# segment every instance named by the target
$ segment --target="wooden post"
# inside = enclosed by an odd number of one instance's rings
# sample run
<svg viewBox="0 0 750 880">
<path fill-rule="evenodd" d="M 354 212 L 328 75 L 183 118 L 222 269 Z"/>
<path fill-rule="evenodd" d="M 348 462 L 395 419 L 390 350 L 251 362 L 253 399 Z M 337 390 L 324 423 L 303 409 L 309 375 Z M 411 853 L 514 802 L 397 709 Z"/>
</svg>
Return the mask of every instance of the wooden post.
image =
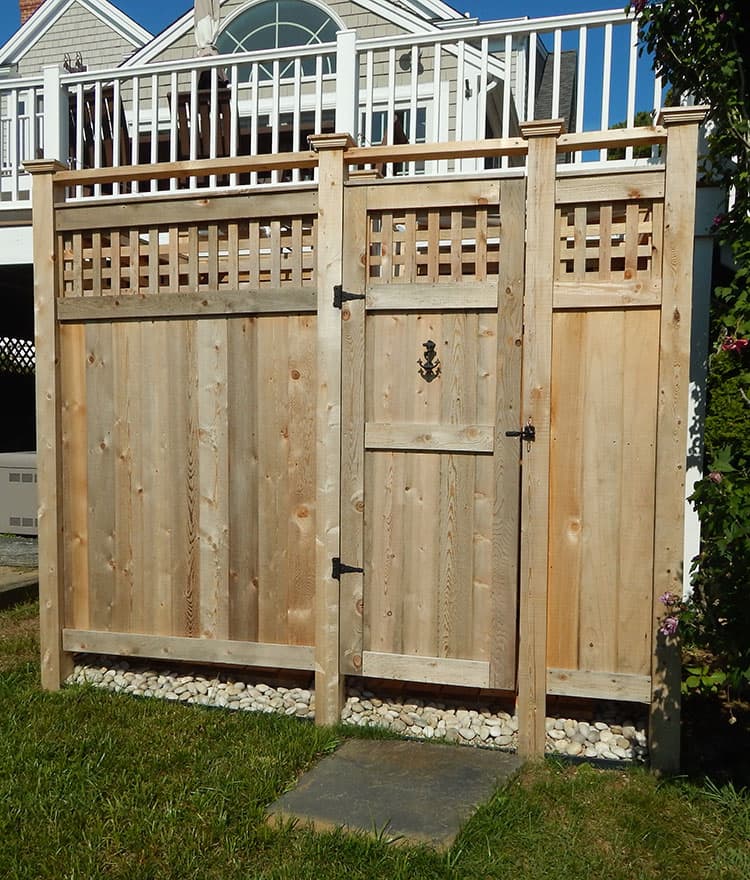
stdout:
<svg viewBox="0 0 750 880">
<path fill-rule="evenodd" d="M 680 682 L 681 660 L 678 640 L 664 637 L 658 630 L 666 609 L 658 598 L 668 591 L 681 596 L 683 569 L 684 506 L 690 354 L 691 305 L 698 129 L 706 114 L 705 106 L 662 109 L 659 122 L 667 127 L 661 319 L 656 461 L 653 604 L 652 695 L 649 730 L 650 765 L 659 773 L 676 773 L 680 764 Z"/>
<path fill-rule="evenodd" d="M 43 688 L 57 690 L 72 671 L 72 654 L 63 651 L 62 630 L 64 619 L 64 589 L 62 512 L 60 508 L 62 497 L 62 444 L 60 411 L 59 336 L 56 315 L 58 287 L 58 269 L 56 255 L 54 203 L 61 189 L 55 184 L 55 173 L 66 168 L 60 162 L 45 159 L 25 162 L 25 169 L 34 177 L 32 190 L 37 426 L 38 520 L 41 674 Z"/>
<path fill-rule="evenodd" d="M 316 724 L 338 724 L 342 704 L 344 679 L 341 673 L 339 657 L 340 625 L 340 607 L 339 582 L 332 577 L 332 559 L 340 554 L 341 378 L 341 311 L 333 306 L 334 286 L 342 283 L 344 184 L 346 177 L 344 150 L 355 143 L 348 134 L 326 134 L 309 137 L 311 148 L 319 153 L 319 196 L 317 240 L 317 287 L 318 299 L 317 322 L 317 375 L 318 379 L 316 451 L 316 584 L 315 607 L 315 710 Z"/>
<path fill-rule="evenodd" d="M 552 302 L 554 271 L 554 238 L 556 167 L 556 139 L 563 131 L 563 120 L 543 120 L 521 124 L 521 135 L 529 140 L 527 175 L 524 329 L 521 415 L 523 423 L 535 426 L 535 442 L 524 446 L 521 491 L 521 518 L 518 691 L 519 754 L 526 758 L 543 757 L 545 744 L 547 599 L 548 592 L 550 404 L 552 338 Z"/>
</svg>

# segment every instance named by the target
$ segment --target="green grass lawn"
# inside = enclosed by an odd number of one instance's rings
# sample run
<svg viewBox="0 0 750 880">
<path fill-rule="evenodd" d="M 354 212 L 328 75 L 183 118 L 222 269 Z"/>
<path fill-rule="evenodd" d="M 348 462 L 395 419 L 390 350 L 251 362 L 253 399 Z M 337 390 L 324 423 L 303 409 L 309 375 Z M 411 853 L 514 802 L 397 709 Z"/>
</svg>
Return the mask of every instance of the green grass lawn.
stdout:
<svg viewBox="0 0 750 880">
<path fill-rule="evenodd" d="M 298 826 L 270 827 L 264 823 L 264 807 L 293 783 L 300 772 L 355 731 L 325 729 L 284 717 L 231 712 L 116 695 L 91 688 L 68 688 L 54 695 L 39 690 L 33 603 L 0 612 L 0 876 L 5 880 L 60 880 L 192 878 L 301 878 L 355 880 L 362 878 L 468 878 L 653 880 L 747 880 L 750 874 L 750 796 L 731 787 L 685 781 L 659 782 L 642 769 L 617 771 L 549 762 L 529 767 L 474 815 L 448 854 L 343 832 L 316 834 Z"/>
</svg>

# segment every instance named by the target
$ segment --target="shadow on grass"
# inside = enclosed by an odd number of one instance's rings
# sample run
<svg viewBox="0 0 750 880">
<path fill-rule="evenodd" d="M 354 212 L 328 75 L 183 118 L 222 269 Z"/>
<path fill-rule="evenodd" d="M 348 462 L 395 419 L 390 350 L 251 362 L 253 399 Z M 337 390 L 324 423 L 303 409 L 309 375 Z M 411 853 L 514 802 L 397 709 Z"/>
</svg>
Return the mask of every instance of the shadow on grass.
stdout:
<svg viewBox="0 0 750 880">
<path fill-rule="evenodd" d="M 719 784 L 732 783 L 735 788 L 750 787 L 750 703 L 743 701 L 730 702 L 719 695 L 706 696 L 692 694 L 683 698 L 682 719 L 682 770 L 689 778 L 700 780 L 707 777 Z"/>
</svg>

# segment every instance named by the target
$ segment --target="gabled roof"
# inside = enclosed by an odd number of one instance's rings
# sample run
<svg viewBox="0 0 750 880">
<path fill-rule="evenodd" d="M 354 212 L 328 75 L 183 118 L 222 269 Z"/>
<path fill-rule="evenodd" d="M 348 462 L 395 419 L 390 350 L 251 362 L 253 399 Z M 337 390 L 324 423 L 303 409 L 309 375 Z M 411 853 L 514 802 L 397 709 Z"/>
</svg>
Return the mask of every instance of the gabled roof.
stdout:
<svg viewBox="0 0 750 880">
<path fill-rule="evenodd" d="M 78 5 L 92 13 L 122 38 L 137 49 L 149 42 L 153 35 L 107 0 L 46 0 L 0 49 L 0 65 L 16 64 L 71 6 Z"/>
<path fill-rule="evenodd" d="M 408 33 L 419 33 L 436 31 L 435 21 L 463 20 L 464 16 L 442 0 L 356 0 L 357 5 L 403 28 Z M 194 26 L 193 3 L 190 8 L 149 43 L 123 63 L 125 67 L 150 61 L 187 33 L 191 32 Z M 219 0 L 222 6 L 227 0 Z"/>
</svg>

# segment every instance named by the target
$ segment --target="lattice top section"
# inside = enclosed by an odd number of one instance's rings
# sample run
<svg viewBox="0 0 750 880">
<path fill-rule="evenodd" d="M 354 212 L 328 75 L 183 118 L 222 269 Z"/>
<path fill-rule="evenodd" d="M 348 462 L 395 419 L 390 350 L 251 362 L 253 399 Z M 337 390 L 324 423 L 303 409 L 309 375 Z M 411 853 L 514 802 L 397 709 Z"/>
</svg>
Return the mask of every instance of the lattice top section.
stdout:
<svg viewBox="0 0 750 880">
<path fill-rule="evenodd" d="M 191 293 L 207 291 L 313 286 L 316 254 L 316 216 L 292 217 L 132 228 L 105 231 L 62 233 L 59 241 L 62 264 L 62 296 L 120 294 Z"/>
<path fill-rule="evenodd" d="M 657 281 L 661 275 L 663 208 L 662 202 L 649 200 L 638 202 L 617 202 L 579 206 L 565 205 L 557 209 L 557 240 L 556 281 L 610 282 L 640 280 Z"/>
<path fill-rule="evenodd" d="M 378 211 L 368 214 L 368 277 L 370 283 L 388 283 L 394 281 L 406 283 L 449 281 L 482 281 L 499 275 L 500 217 L 498 208 L 472 207 L 454 209 L 440 208 L 421 210 Z"/>
<path fill-rule="evenodd" d="M 35 373 L 35 347 L 33 342 L 11 337 L 0 337 L 0 373 L 15 375 L 29 375 Z"/>
</svg>

